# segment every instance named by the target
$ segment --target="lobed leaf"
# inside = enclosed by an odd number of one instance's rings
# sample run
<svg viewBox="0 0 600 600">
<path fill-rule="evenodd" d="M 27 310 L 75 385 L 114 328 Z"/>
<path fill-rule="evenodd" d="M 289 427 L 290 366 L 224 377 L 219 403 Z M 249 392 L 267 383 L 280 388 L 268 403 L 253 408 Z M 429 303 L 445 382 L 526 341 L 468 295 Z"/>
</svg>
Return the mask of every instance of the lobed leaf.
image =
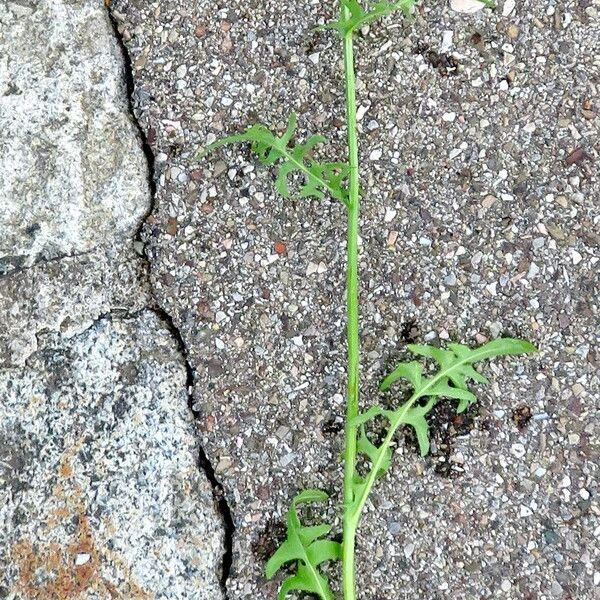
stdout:
<svg viewBox="0 0 600 600">
<path fill-rule="evenodd" d="M 385 391 L 398 381 L 404 379 L 412 386 L 412 393 L 409 399 L 394 411 L 374 407 L 356 417 L 353 424 L 362 426 L 377 416 L 385 416 L 393 428 L 405 424 L 414 428 L 422 457 L 428 453 L 430 445 L 426 415 L 442 397 L 458 400 L 457 412 L 461 413 L 477 400 L 475 394 L 468 389 L 468 382 L 472 380 L 481 383 L 489 383 L 488 379 L 473 368 L 474 363 L 499 356 L 521 354 L 535 352 L 537 348 L 527 341 L 510 338 L 500 338 L 473 349 L 465 345 L 452 343 L 445 349 L 427 345 L 409 344 L 408 349 L 415 355 L 431 359 L 439 365 L 439 371 L 431 377 L 423 377 L 423 369 L 420 363 L 413 361 L 399 364 L 382 382 L 380 386 L 381 391 Z M 418 403 L 423 399 L 428 399 L 424 404 Z M 374 477 L 380 477 L 377 472 Z"/>
<path fill-rule="evenodd" d="M 341 0 L 342 5 L 346 10 L 340 11 L 340 17 L 335 21 L 325 25 L 320 29 L 335 29 L 342 38 L 346 35 L 359 29 L 364 25 L 368 24 L 378 19 L 389 15 L 397 10 L 401 10 L 406 16 L 410 15 L 417 0 L 402 0 L 394 1 L 382 0 L 375 2 L 368 3 L 368 6 L 364 6 L 364 0 Z"/>
<path fill-rule="evenodd" d="M 382 478 L 391 466 L 392 452 L 388 446 L 384 444 L 377 446 L 370 441 L 366 434 L 364 427 L 361 426 L 359 435 L 357 439 L 357 455 L 364 455 L 371 464 L 371 469 L 376 468 L 376 479 Z M 362 476 L 355 472 L 352 489 L 353 501 L 356 502 L 361 496 L 367 484 L 367 478 Z M 354 419 L 353 423 L 365 422 L 380 415 L 388 417 L 393 411 L 387 411 L 378 407 L 373 407 L 372 409 Z"/>
<path fill-rule="evenodd" d="M 442 397 L 458 399 L 458 412 L 466 409 L 477 398 L 468 388 L 467 382 L 471 379 L 485 384 L 488 380 L 473 368 L 474 363 L 498 356 L 530 353 L 538 350 L 530 343 L 520 339 L 502 338 L 473 349 L 461 344 L 449 344 L 448 350 L 426 345 L 408 345 L 409 350 L 414 354 L 435 360 L 440 368 L 432 377 L 424 377 L 421 365 L 415 361 L 400 364 L 383 381 L 380 387 L 384 391 L 403 378 L 411 384 L 413 391 L 409 398 L 395 410 L 386 410 L 376 406 L 354 418 L 350 424 L 361 428 L 357 440 L 357 450 L 368 457 L 371 462 L 371 469 L 365 477 L 356 474 L 353 481 L 353 497 L 350 509 L 354 519 L 358 520 L 374 483 L 389 468 L 391 457 L 391 444 L 398 428 L 403 425 L 410 425 L 415 431 L 421 455 L 427 454 L 430 446 L 427 415 Z M 377 416 L 384 416 L 390 424 L 381 446 L 374 446 L 365 435 L 364 426 Z"/>
<path fill-rule="evenodd" d="M 350 424 L 355 427 L 358 427 L 372 420 L 378 416 L 384 416 L 388 418 L 388 421 L 394 413 L 393 411 L 386 410 L 378 406 L 374 406 L 364 413 L 359 414 L 351 420 Z"/>
<path fill-rule="evenodd" d="M 296 573 L 287 577 L 282 584 L 278 596 L 278 600 L 284 600 L 289 592 L 296 591 L 302 591 L 316 595 L 322 600 L 330 600 L 334 599 L 328 580 L 319 570 L 319 565 L 325 561 L 341 559 L 341 545 L 336 542 L 323 538 L 331 529 L 330 525 L 302 526 L 297 510 L 298 505 L 324 501 L 328 499 L 328 495 L 324 491 L 311 489 L 303 491 L 294 498 L 288 512 L 287 523 L 287 536 L 284 542 L 268 561 L 265 570 L 266 576 L 269 580 L 287 563 L 296 562 Z"/>
<path fill-rule="evenodd" d="M 198 157 L 202 157 L 216 149 L 229 144 L 247 142 L 251 144 L 251 150 L 255 153 L 262 164 L 269 166 L 280 162 L 276 180 L 276 188 L 281 195 L 287 198 L 293 195 L 289 187 L 290 175 L 300 174 L 303 180 L 299 189 L 299 197 L 307 197 L 324 198 L 326 194 L 347 204 L 349 195 L 346 184 L 349 174 L 348 164 L 341 162 L 319 162 L 312 158 L 311 153 L 315 146 L 327 142 L 325 137 L 318 135 L 311 136 L 302 144 L 291 145 L 296 129 L 296 115 L 291 113 L 285 132 L 278 137 L 262 124 L 255 124 L 242 134 L 231 135 L 216 141 L 198 153 Z"/>
<path fill-rule="evenodd" d="M 357 440 L 357 453 L 365 455 L 372 464 L 379 464 L 377 475 L 378 478 L 382 476 L 390 468 L 392 454 L 390 448 L 383 446 L 377 446 L 370 441 L 365 432 L 364 428 L 361 428 L 360 434 Z"/>
<path fill-rule="evenodd" d="M 397 366 L 383 381 L 380 386 L 380 391 L 386 391 L 394 383 L 402 378 L 406 379 L 416 388 L 421 385 L 422 373 L 422 366 L 416 360 L 408 363 L 403 363 Z"/>
</svg>

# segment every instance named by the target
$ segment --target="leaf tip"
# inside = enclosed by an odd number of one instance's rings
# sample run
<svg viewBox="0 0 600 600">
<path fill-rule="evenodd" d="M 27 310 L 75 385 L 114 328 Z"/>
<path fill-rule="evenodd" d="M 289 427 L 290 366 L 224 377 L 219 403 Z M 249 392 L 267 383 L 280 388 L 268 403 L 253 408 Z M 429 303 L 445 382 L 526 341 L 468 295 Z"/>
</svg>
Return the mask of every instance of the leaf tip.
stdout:
<svg viewBox="0 0 600 600">
<path fill-rule="evenodd" d="M 538 352 L 539 350 L 536 346 L 527 340 L 516 338 L 499 338 L 494 342 L 504 345 L 506 354 L 529 354 Z"/>
<path fill-rule="evenodd" d="M 301 504 L 315 502 L 321 502 L 326 500 L 330 497 L 325 491 L 317 489 L 306 489 L 296 495 L 292 502 L 295 504 Z"/>
</svg>

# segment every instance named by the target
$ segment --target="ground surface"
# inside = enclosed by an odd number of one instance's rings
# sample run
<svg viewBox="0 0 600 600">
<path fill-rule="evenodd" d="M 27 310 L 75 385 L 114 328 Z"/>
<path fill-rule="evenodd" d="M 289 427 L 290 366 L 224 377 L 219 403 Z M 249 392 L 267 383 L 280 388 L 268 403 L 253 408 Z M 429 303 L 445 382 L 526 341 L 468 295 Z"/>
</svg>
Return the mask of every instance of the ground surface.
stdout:
<svg viewBox="0 0 600 600">
<path fill-rule="evenodd" d="M 442 2 L 426 3 L 412 24 L 393 17 L 363 33 L 358 40 L 364 193 L 362 228 L 362 277 L 363 398 L 375 398 L 375 383 L 404 353 L 407 339 L 445 342 L 449 337 L 471 343 L 506 334 L 528 337 L 541 347 L 538 357 L 522 361 L 501 361 L 488 369 L 494 386 L 481 392 L 481 405 L 461 424 L 440 413 L 434 455 L 422 461 L 402 439 L 393 472 L 379 488 L 363 524 L 359 548 L 361 599 L 384 600 L 422 595 L 432 598 L 502 597 L 507 598 L 596 597 L 600 566 L 597 448 L 599 393 L 597 370 L 598 280 L 598 35 L 598 3 L 529 1 L 467 16 L 451 12 Z M 256 166 L 245 148 L 227 149 L 199 163 L 193 160 L 198 147 L 225 133 L 238 131 L 258 117 L 280 129 L 292 109 L 298 113 L 303 134 L 322 132 L 334 140 L 326 153 L 335 157 L 344 136 L 340 47 L 331 33 L 311 33 L 312 26 L 332 17 L 334 9 L 317 2 L 205 2 L 117 0 L 113 6 L 133 62 L 136 113 L 155 154 L 156 208 L 145 229 L 154 294 L 179 327 L 196 373 L 195 400 L 204 417 L 203 444 L 227 492 L 237 527 L 228 591 L 231 598 L 271 598 L 276 588 L 260 575 L 292 493 L 301 486 L 319 485 L 337 491 L 344 370 L 344 210 L 328 202 L 284 201 L 273 192 L 273 174 Z M 511 414 L 518 407 L 533 417 L 519 429 Z"/>
<path fill-rule="evenodd" d="M 219 520 L 210 510 L 213 495 L 197 465 L 198 446 L 193 416 L 188 409 L 185 365 L 168 328 L 154 313 L 145 311 L 131 319 L 105 318 L 75 338 L 48 340 L 43 351 L 35 354 L 24 368 L 6 370 L 0 378 L 0 417 L 6 429 L 0 447 L 4 468 L 3 474 L 15 496 L 3 498 L 0 521 L 9 525 L 0 531 L 3 597 L 69 599 L 82 596 L 97 599 L 120 597 L 144 600 L 152 598 L 202 599 L 220 597 L 219 579 L 220 557 L 214 550 L 220 542 Z"/>
<path fill-rule="evenodd" d="M 443 598 L 596 598 L 600 587 L 598 448 L 600 393 L 598 370 L 599 153 L 600 5 L 597 0 L 548 2 L 531 0 L 465 16 L 439 2 L 423 5 L 412 23 L 393 17 L 362 32 L 357 41 L 363 192 L 361 247 L 363 368 L 362 389 L 365 406 L 379 400 L 375 386 L 395 362 L 406 357 L 406 341 L 478 343 L 504 334 L 530 338 L 541 350 L 533 359 L 497 361 L 485 369 L 494 384 L 478 391 L 481 403 L 460 420 L 444 405 L 434 415 L 432 455 L 420 460 L 409 435 L 400 434 L 392 472 L 377 488 L 362 525 L 358 551 L 360 599 Z M 47 210 L 41 225 L 55 245 L 29 242 L 37 228 L 14 235 L 15 216 L 3 237 L 8 245 L 0 294 L 5 320 L 0 355 L 18 389 L 37 384 L 52 399 L 45 373 L 55 354 L 70 356 L 67 372 L 85 379 L 85 346 L 94 340 L 114 369 L 140 355 L 150 371 L 147 379 L 115 377 L 133 393 L 177 372 L 172 386 L 158 388 L 176 403 L 159 402 L 165 418 L 179 424 L 162 447 L 151 446 L 157 462 L 184 426 L 186 454 L 195 452 L 188 416 L 176 399 L 184 358 L 173 338 L 171 350 L 152 351 L 180 333 L 194 378 L 193 403 L 201 430 L 199 442 L 224 489 L 235 526 L 231 569 L 225 556 L 226 594 L 230 600 L 274 599 L 278 583 L 263 580 L 263 565 L 282 533 L 280 522 L 296 490 L 320 485 L 338 497 L 345 362 L 344 331 L 344 210 L 328 201 L 284 201 L 273 192 L 273 173 L 256 165 L 245 148 L 223 150 L 200 162 L 193 159 L 198 147 L 260 119 L 281 129 L 292 109 L 299 114 L 300 134 L 324 133 L 332 139 L 324 154 L 332 158 L 343 152 L 343 83 L 339 44 L 331 33 L 311 32 L 312 26 L 333 16 L 335 8 L 315 2 L 172 0 L 114 0 L 110 8 L 131 60 L 134 112 L 153 155 L 154 198 L 137 163 L 144 158 L 130 125 L 117 126 L 131 137 L 107 135 L 100 156 L 124 152 L 110 185 L 98 178 L 96 190 L 115 190 L 130 202 L 124 218 L 112 201 L 105 204 L 119 226 L 95 228 L 99 212 L 92 199 L 113 197 L 104 191 L 89 195 L 73 218 L 92 225 L 69 228 L 77 243 L 64 247 L 63 222 Z M 193 478 L 198 514 L 179 530 L 156 529 L 167 540 L 185 540 L 204 535 L 208 546 L 198 551 L 204 583 L 183 576 L 170 588 L 141 577 L 151 598 L 196 597 L 219 600 L 222 523 L 205 477 Z M 0 591 L 10 598 L 39 597 L 22 589 L 23 574 L 11 570 Z M 98 317 L 121 308 L 129 312 L 158 307 L 162 316 L 127 317 L 116 324 Z M 142 231 L 150 277 L 132 244 L 137 223 L 154 201 Z M 0 492 L 23 503 L 29 494 L 7 470 Z M 4 177 L 2 189 L 17 216 L 23 181 Z M 161 569 L 180 575 L 187 569 L 174 553 Z M 7 531 L 15 543 L 31 530 L 14 520 Z M 111 438 L 98 426 L 93 442 L 109 452 Z M 13 390 L 1 399 L 12 413 L 20 406 Z M 144 544 L 125 556 L 134 573 Z M 121 115 L 128 114 L 124 87 L 116 92 Z M 99 30 L 113 52 L 115 43 L 105 21 Z M 42 468 L 34 482 L 43 491 L 49 482 Z M 21 19 L 30 17 L 20 3 L 8 2 Z M 96 598 L 92 583 L 76 594 Z M 45 464 L 53 470 L 58 454 L 53 450 Z M 115 339 L 123 340 L 123 357 L 114 352 Z M 110 457 L 100 457 L 92 465 L 110 464 Z M 1 145 L 20 148 L 6 135 Z M 92 0 L 74 5 L 100 9 Z M 5 45 L 17 41 L 3 29 Z M 36 280 L 45 286 L 38 303 Z M 163 467 L 178 469 L 178 456 Z M 70 410 L 62 418 L 73 427 Z"/>
</svg>

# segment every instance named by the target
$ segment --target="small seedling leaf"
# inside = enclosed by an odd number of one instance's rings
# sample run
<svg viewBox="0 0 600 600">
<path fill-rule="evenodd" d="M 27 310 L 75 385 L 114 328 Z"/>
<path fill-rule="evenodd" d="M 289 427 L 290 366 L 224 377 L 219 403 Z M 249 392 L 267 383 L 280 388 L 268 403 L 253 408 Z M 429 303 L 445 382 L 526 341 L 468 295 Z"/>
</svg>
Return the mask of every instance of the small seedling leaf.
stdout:
<svg viewBox="0 0 600 600">
<path fill-rule="evenodd" d="M 402 11 L 406 17 L 410 15 L 417 0 L 408 0 L 367 2 L 364 0 L 341 0 L 342 4 L 346 9 L 346 11 L 342 11 L 340 16 L 337 20 L 323 26 L 321 29 L 333 29 L 342 37 L 361 28 L 363 26 L 369 24 L 398 10 Z"/>
<path fill-rule="evenodd" d="M 301 178 L 297 195 L 304 198 L 312 197 L 321 199 L 327 195 L 348 204 L 348 191 L 346 183 L 349 175 L 349 166 L 342 162 L 319 162 L 312 157 L 312 152 L 316 146 L 328 142 L 325 137 L 318 135 L 311 136 L 302 144 L 293 145 L 292 140 L 296 130 L 296 115 L 291 113 L 285 132 L 280 136 L 275 135 L 263 124 L 254 124 L 245 133 L 229 136 L 216 141 L 198 153 L 198 159 L 225 145 L 247 142 L 251 144 L 251 150 L 255 153 L 262 164 L 268 166 L 279 162 L 276 180 L 276 189 L 283 197 L 288 198 L 294 195 L 289 186 L 291 176 L 297 174 Z"/>
<path fill-rule="evenodd" d="M 331 540 L 322 538 L 329 533 L 331 526 L 324 524 L 313 526 L 302 526 L 297 509 L 298 505 L 325 501 L 329 497 L 324 491 L 311 489 L 303 491 L 295 497 L 288 512 L 287 525 L 287 538 L 269 560 L 265 570 L 267 579 L 271 579 L 286 563 L 296 562 L 296 573 L 286 578 L 281 587 L 278 596 L 278 600 L 284 600 L 289 592 L 296 591 L 302 591 L 314 594 L 321 600 L 333 600 L 334 597 L 327 578 L 320 572 L 319 565 L 324 562 L 341 558 L 341 545 Z"/>
</svg>

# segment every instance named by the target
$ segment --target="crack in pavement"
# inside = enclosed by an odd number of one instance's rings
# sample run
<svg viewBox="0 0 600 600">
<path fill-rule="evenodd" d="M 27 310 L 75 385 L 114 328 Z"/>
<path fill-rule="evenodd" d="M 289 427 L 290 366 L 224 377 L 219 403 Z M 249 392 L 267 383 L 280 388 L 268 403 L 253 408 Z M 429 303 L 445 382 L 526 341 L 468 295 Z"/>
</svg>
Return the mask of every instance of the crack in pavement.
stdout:
<svg viewBox="0 0 600 600">
<path fill-rule="evenodd" d="M 145 218 L 142 221 L 136 235 L 136 241 L 145 245 L 142 235 L 145 219 L 152 214 L 155 208 L 156 196 L 156 184 L 154 176 L 155 170 L 154 166 L 155 160 L 154 154 L 145 134 L 136 118 L 132 100 L 135 88 L 135 84 L 130 56 L 118 27 L 118 22 L 107 2 L 106 9 L 119 48 L 123 59 L 123 72 L 126 85 L 128 108 L 132 121 L 136 127 L 148 167 L 148 181 L 150 192 L 150 205 Z M 227 585 L 233 559 L 233 537 L 235 529 L 233 514 L 222 485 L 218 480 L 213 466 L 202 446 L 199 445 L 198 467 L 204 473 L 212 488 L 214 501 L 222 521 L 224 537 L 224 551 L 222 559 L 222 567 L 220 583 L 224 599 L 229 600 Z M 176 325 L 172 316 L 153 297 L 154 305 L 145 308 L 153 310 L 167 326 L 172 336 L 176 341 L 180 352 L 183 358 L 187 376 L 186 383 L 188 394 L 188 407 L 196 419 L 200 416 L 194 408 L 194 370 L 189 360 L 187 348 L 180 331 Z M 143 255 L 147 274 L 149 276 L 150 260 L 145 251 Z"/>
</svg>

